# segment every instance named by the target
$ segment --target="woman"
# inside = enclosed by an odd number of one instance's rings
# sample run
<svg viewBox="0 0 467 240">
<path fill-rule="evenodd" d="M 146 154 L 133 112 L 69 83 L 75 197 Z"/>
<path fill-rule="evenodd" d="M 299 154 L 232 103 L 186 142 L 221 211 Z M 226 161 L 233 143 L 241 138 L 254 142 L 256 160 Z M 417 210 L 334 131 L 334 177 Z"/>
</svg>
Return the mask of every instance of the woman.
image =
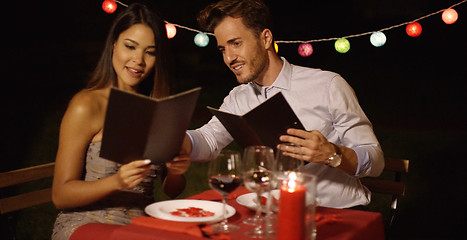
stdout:
<svg viewBox="0 0 467 240">
<path fill-rule="evenodd" d="M 189 157 L 178 157 L 162 166 L 150 165 L 150 160 L 136 160 L 124 165 L 119 164 L 99 157 L 106 108 L 111 87 L 115 87 L 130 92 L 146 93 L 152 97 L 161 97 L 169 95 L 167 70 L 166 37 L 165 24 L 157 15 L 140 4 L 132 4 L 115 19 L 108 36 L 104 50 L 87 88 L 76 94 L 70 102 L 61 123 L 58 152 L 57 153 L 52 198 L 56 207 L 62 210 L 56 218 L 52 239 L 67 239 L 79 226 L 91 222 L 101 222 L 117 224 L 129 224 L 132 217 L 143 215 L 145 206 L 153 202 L 153 181 L 158 173 L 164 170 L 163 190 L 170 197 L 176 197 L 185 187 L 185 179 L 183 175 L 189 167 Z"/>
</svg>

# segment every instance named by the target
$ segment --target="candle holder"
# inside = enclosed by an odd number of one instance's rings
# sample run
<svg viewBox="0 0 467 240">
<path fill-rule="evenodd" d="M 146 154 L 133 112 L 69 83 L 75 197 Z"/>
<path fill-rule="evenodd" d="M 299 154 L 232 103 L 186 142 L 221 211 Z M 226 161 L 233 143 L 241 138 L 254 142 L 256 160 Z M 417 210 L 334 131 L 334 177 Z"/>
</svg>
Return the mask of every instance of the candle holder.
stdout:
<svg viewBox="0 0 467 240">
<path fill-rule="evenodd" d="M 308 173 L 288 171 L 286 172 L 276 172 L 276 181 L 280 193 L 279 198 L 279 207 L 277 217 L 277 233 L 276 231 L 277 240 L 314 240 L 316 237 L 315 214 L 316 204 L 316 176 Z"/>
</svg>

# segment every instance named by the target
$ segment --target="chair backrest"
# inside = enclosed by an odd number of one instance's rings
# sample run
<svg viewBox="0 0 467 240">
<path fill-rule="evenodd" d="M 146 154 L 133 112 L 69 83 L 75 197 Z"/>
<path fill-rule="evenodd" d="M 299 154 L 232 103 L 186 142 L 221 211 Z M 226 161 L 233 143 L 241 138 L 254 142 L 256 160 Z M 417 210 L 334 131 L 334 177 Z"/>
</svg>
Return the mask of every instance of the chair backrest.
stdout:
<svg viewBox="0 0 467 240">
<path fill-rule="evenodd" d="M 0 188 L 4 188 L 47 178 L 52 177 L 54 173 L 55 162 L 49 163 L 26 168 L 0 173 Z M 0 199 L 0 215 L 49 202 L 51 201 L 51 187 L 46 188 L 3 198 Z"/>
<path fill-rule="evenodd" d="M 401 179 L 402 174 L 407 174 L 409 171 L 409 160 L 393 158 L 385 158 L 385 163 L 384 172 L 390 172 L 394 175 L 393 179 L 389 180 L 380 178 L 376 178 L 366 177 L 360 179 L 363 185 L 364 185 L 373 193 L 389 194 L 392 195 L 391 208 L 391 217 L 389 225 L 391 226 L 394 219 L 398 201 L 399 197 L 406 195 L 406 185 Z"/>
<path fill-rule="evenodd" d="M 401 180 L 401 173 L 408 173 L 409 160 L 400 159 L 392 158 L 385 158 L 385 166 L 383 171 L 388 172 L 394 172 L 394 180 L 386 180 L 378 178 L 362 178 L 361 181 L 370 191 L 377 193 L 389 194 L 401 196 L 404 196 L 406 191 L 406 186 Z"/>
</svg>

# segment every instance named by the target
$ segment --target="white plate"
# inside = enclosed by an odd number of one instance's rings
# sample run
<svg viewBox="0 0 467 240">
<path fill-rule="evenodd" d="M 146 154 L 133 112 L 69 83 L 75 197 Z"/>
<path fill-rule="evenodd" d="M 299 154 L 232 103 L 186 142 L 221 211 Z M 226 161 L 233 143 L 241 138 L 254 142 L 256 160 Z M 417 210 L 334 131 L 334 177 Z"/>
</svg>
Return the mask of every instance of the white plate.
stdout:
<svg viewBox="0 0 467 240">
<path fill-rule="evenodd" d="M 222 208 L 223 209 L 222 203 L 212 201 L 180 199 L 181 200 L 173 200 L 157 202 L 149 205 L 145 208 L 145 212 L 149 215 L 157 218 L 174 221 L 183 222 L 188 222 L 211 223 L 223 220 Z M 202 208 L 203 210 L 213 212 L 214 214 L 213 216 L 205 217 L 185 217 L 172 215 L 171 213 L 180 209 L 190 208 L 191 207 Z M 226 204 L 227 218 L 233 216 L 236 212 L 234 208 Z"/>
<path fill-rule="evenodd" d="M 256 193 L 248 193 L 240 196 L 236 198 L 237 203 L 250 209 L 254 211 L 256 211 L 257 207 L 257 204 Z M 278 200 L 280 199 L 280 191 L 278 190 L 272 190 L 271 192 L 274 198 Z M 307 194 L 307 200 L 306 198 L 307 205 L 312 204 L 312 200 L 311 195 Z M 277 211 L 278 206 L 277 206 L 273 203 L 272 210 Z M 262 196 L 267 197 L 267 193 L 263 193 Z M 316 199 L 317 203 L 318 206 L 320 202 L 319 199 Z M 265 211 L 264 207 L 262 211 Z"/>
<path fill-rule="evenodd" d="M 254 211 L 258 210 L 257 209 L 257 198 L 256 200 L 257 194 L 255 193 L 248 193 L 240 196 L 236 198 L 237 203 L 250 209 Z M 275 197 L 273 198 L 279 199 L 279 190 L 271 190 L 272 194 Z M 261 195 L 265 197 L 268 195 L 265 193 Z M 278 208 L 273 206 L 273 209 Z M 265 211 L 264 207 L 263 209 L 263 213 Z"/>
<path fill-rule="evenodd" d="M 256 197 L 256 193 L 248 193 L 237 197 L 236 200 L 239 204 L 248 208 L 252 210 L 256 210 L 257 206 L 255 199 Z"/>
</svg>

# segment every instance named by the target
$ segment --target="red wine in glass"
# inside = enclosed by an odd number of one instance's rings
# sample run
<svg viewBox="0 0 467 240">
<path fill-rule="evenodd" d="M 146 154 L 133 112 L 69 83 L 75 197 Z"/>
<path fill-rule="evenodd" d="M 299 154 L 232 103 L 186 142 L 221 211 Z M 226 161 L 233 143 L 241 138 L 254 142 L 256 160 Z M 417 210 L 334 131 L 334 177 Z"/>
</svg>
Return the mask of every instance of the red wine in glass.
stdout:
<svg viewBox="0 0 467 240">
<path fill-rule="evenodd" d="M 211 187 L 212 188 L 222 194 L 228 194 L 235 190 L 236 189 L 241 185 L 242 181 L 241 177 L 237 176 L 225 175 L 219 175 L 217 176 L 211 176 L 209 179 L 209 183 Z"/>
<path fill-rule="evenodd" d="M 227 195 L 232 192 L 239 187 L 243 180 L 242 177 L 241 157 L 239 151 L 229 150 L 222 150 L 216 159 L 210 160 L 208 168 L 208 182 L 211 188 L 218 192 L 222 195 L 223 209 L 223 221 L 219 223 L 211 225 L 215 233 L 227 233 L 239 230 L 239 226 L 229 223 L 228 222 L 226 214 L 226 205 Z"/>
</svg>

